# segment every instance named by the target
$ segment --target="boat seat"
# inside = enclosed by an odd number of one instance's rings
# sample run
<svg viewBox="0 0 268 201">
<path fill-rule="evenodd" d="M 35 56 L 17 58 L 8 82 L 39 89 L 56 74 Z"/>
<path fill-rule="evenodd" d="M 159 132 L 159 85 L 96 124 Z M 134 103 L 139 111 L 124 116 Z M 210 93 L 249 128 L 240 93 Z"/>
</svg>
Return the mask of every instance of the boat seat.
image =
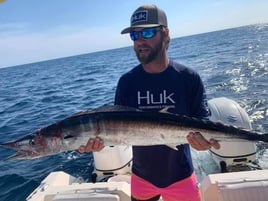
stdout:
<svg viewBox="0 0 268 201">
<path fill-rule="evenodd" d="M 262 181 L 257 180 L 249 181 L 245 181 L 241 180 L 236 183 L 218 183 L 219 196 L 220 200 L 221 201 L 267 201 L 268 197 L 268 180 L 260 180 Z"/>
<path fill-rule="evenodd" d="M 252 171 L 246 171 L 226 173 L 216 174 L 211 174 L 206 177 L 201 183 L 201 188 L 200 188 L 202 196 L 202 201 L 268 201 L 268 170 L 254 170 Z"/>
<path fill-rule="evenodd" d="M 109 194 L 103 193 L 105 194 L 95 193 L 71 193 L 73 194 L 67 193 L 69 194 L 58 194 L 54 197 L 53 201 L 120 201 L 120 199 L 119 195 L 113 194 Z"/>
</svg>

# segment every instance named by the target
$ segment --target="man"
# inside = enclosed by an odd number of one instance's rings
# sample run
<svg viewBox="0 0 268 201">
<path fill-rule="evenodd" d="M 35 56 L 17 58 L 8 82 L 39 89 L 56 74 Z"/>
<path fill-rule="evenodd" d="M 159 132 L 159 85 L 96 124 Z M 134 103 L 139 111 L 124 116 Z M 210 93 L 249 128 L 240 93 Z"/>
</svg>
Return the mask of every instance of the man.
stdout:
<svg viewBox="0 0 268 201">
<path fill-rule="evenodd" d="M 115 98 L 115 104 L 129 106 L 144 110 L 158 111 L 162 109 L 168 110 L 168 112 L 200 118 L 207 118 L 208 114 L 206 103 L 205 90 L 202 82 L 198 74 L 193 70 L 175 62 L 169 59 L 167 53 L 170 39 L 167 21 L 165 13 L 160 9 L 154 5 L 144 5 L 135 10 L 131 18 L 131 26 L 123 30 L 122 34 L 129 33 L 134 43 L 134 49 L 140 64 L 122 76 L 119 80 L 116 91 Z M 172 201 L 174 200 L 193 201 L 200 201 L 200 194 L 197 185 L 197 180 L 195 175 L 190 152 L 190 148 L 188 144 L 181 144 L 174 149 L 164 145 L 142 146 L 133 146 L 133 161 L 131 181 L 131 186 L 132 200 L 158 200 L 161 195 L 164 200 Z M 194 148 L 198 150 L 206 150 L 212 147 L 219 148 L 219 144 L 213 139 L 206 141 L 199 132 L 191 132 L 187 137 L 189 144 Z M 104 145 L 102 139 L 90 139 L 87 145 L 81 147 L 80 151 L 98 151 L 102 149 Z"/>
</svg>

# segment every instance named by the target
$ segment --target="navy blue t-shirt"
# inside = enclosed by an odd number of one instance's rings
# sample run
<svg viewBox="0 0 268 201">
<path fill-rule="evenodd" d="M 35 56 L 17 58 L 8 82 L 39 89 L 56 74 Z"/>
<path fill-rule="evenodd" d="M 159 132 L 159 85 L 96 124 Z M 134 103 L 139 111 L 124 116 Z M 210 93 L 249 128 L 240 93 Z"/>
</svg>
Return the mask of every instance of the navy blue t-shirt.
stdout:
<svg viewBox="0 0 268 201">
<path fill-rule="evenodd" d="M 168 108 L 168 112 L 200 118 L 205 118 L 208 116 L 208 112 L 205 91 L 201 78 L 195 71 L 180 64 L 170 61 L 168 68 L 164 71 L 160 73 L 147 73 L 140 64 L 122 76 L 119 80 L 116 91 L 115 98 L 115 104 L 134 107 L 143 110 L 158 111 L 164 108 Z M 178 145 L 176 150 L 165 145 L 141 146 L 133 146 L 133 164 L 132 169 L 133 173 L 159 187 L 163 188 L 188 177 L 194 172 L 190 151 L 190 147 L 187 143 L 182 145 Z"/>
</svg>

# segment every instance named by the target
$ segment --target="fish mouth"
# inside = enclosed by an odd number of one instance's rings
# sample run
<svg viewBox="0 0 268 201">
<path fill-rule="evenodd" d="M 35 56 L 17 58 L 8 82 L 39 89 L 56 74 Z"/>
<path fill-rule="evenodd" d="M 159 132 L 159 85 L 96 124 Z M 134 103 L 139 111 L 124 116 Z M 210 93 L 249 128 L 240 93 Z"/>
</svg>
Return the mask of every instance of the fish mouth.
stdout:
<svg viewBox="0 0 268 201">
<path fill-rule="evenodd" d="M 18 146 L 16 141 L 10 141 L 12 142 L 1 143 L 0 146 L 4 148 L 15 150 L 19 150 L 19 146 Z"/>
<path fill-rule="evenodd" d="M 20 148 L 18 141 L 9 141 L 11 142 L 1 143 L 0 146 L 1 147 L 12 150 L 16 151 L 16 153 L 15 154 L 3 159 L 3 161 L 7 161 L 20 160 L 25 159 L 36 158 L 40 156 L 41 155 L 31 150 L 25 150 Z"/>
<path fill-rule="evenodd" d="M 17 160 L 24 160 L 28 159 L 39 158 L 41 155 L 35 152 L 26 150 L 20 150 L 18 151 L 14 154 L 8 157 L 3 159 L 3 161 L 7 162 Z"/>
<path fill-rule="evenodd" d="M 29 134 L 18 139 L 17 140 L 11 141 L 0 143 L 0 147 L 1 147 L 14 150 L 18 151 L 22 149 L 22 146 L 27 145 L 25 146 L 31 145 L 30 143 L 32 142 L 35 137 L 35 135 L 36 134 L 33 133 Z"/>
</svg>

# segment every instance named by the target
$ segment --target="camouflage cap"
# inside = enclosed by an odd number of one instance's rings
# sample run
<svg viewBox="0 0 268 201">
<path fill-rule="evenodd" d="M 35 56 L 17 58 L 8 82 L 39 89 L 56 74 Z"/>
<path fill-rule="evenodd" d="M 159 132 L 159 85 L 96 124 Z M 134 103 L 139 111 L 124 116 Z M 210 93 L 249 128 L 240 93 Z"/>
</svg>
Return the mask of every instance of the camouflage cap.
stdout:
<svg viewBox="0 0 268 201">
<path fill-rule="evenodd" d="M 154 5 L 144 5 L 135 10 L 133 14 L 132 15 L 130 22 L 131 26 L 126 28 L 120 32 L 122 33 L 120 34 L 125 34 L 130 32 L 133 28 L 145 28 L 152 27 L 163 26 L 167 27 L 167 18 L 165 12 L 161 10 L 161 9 Z"/>
</svg>

